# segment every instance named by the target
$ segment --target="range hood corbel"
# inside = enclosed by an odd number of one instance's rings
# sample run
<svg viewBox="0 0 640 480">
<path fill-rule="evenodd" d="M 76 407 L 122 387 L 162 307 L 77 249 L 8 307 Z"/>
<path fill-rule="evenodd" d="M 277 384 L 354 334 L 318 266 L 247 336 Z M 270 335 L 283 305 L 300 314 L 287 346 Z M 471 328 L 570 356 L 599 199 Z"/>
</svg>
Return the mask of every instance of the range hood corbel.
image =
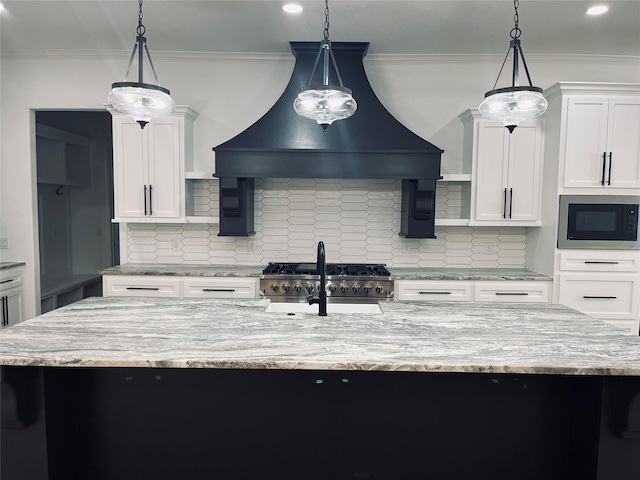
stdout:
<svg viewBox="0 0 640 480">
<path fill-rule="evenodd" d="M 442 150 L 413 133 L 396 120 L 378 100 L 367 79 L 362 60 L 366 54 L 368 42 L 332 42 L 332 47 L 344 82 L 350 85 L 358 100 L 358 111 L 349 119 L 335 123 L 325 131 L 314 122 L 297 115 L 292 106 L 300 87 L 305 85 L 319 49 L 319 42 L 291 42 L 291 48 L 296 60 L 291 79 L 282 96 L 262 118 L 232 139 L 214 148 L 216 155 L 216 175 L 220 180 L 220 236 L 248 236 L 254 234 L 253 211 L 253 178 L 331 178 L 354 179 L 402 179 L 402 207 L 400 235 L 407 238 L 434 238 L 435 202 L 435 181 L 441 178 L 440 167 Z"/>
</svg>

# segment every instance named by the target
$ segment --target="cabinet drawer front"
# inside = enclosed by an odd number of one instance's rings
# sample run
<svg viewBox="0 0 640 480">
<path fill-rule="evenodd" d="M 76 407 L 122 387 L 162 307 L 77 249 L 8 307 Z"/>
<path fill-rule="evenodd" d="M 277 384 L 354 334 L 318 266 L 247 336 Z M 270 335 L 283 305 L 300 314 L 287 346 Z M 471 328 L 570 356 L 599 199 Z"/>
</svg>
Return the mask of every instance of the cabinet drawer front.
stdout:
<svg viewBox="0 0 640 480">
<path fill-rule="evenodd" d="M 448 282 L 436 281 L 408 281 L 396 281 L 396 287 L 395 298 L 400 301 L 470 301 L 472 296 L 472 283 L 460 281 L 452 281 Z"/>
<path fill-rule="evenodd" d="M 106 275 L 104 278 L 104 296 L 157 297 L 181 297 L 180 288 L 181 282 L 180 278 L 172 277 L 129 276 L 125 275 L 117 276 L 112 276 Z"/>
<path fill-rule="evenodd" d="M 4 270 L 0 270 L 0 291 L 4 291 L 10 289 L 21 286 L 23 282 L 21 270 L 20 268 L 11 268 Z"/>
<path fill-rule="evenodd" d="M 637 276 L 633 275 L 572 275 L 560 275 L 559 292 L 559 303 L 596 317 L 604 319 L 635 319 L 638 315 L 639 296 L 638 292 L 639 282 Z"/>
<path fill-rule="evenodd" d="M 257 299 L 257 286 L 258 280 L 249 278 L 247 279 L 228 277 L 218 277 L 220 278 L 195 279 L 187 278 L 183 280 L 183 296 L 186 298 L 230 298 L 253 299 Z"/>
<path fill-rule="evenodd" d="M 564 252 L 560 253 L 560 270 L 565 271 L 611 272 L 636 272 L 640 271 L 640 252 L 629 252 L 613 251 L 591 252 L 586 253 L 584 252 Z"/>
<path fill-rule="evenodd" d="M 525 282 L 478 282 L 475 287 L 474 292 L 474 300 L 479 302 L 522 303 L 547 303 L 549 300 L 550 282 L 539 282 L 527 281 Z"/>
</svg>

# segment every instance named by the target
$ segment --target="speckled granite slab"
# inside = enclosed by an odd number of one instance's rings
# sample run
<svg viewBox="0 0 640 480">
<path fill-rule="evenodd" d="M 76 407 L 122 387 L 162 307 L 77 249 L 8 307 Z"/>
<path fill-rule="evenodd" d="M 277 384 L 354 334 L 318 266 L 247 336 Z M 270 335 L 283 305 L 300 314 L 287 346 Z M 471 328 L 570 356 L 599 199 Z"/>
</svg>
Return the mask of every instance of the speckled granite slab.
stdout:
<svg viewBox="0 0 640 480">
<path fill-rule="evenodd" d="M 531 281 L 552 281 L 552 277 L 528 270 L 522 269 L 466 268 L 402 268 L 388 267 L 394 280 L 437 280 L 498 281 L 509 280 L 514 281 L 518 280 Z"/>
<path fill-rule="evenodd" d="M 264 266 L 215 265 L 183 265 L 161 264 L 135 264 L 131 263 L 112 267 L 102 270 L 100 274 L 119 275 L 150 275 L 173 276 L 225 277 L 258 277 L 264 268 Z"/>
<path fill-rule="evenodd" d="M 112 298 L 87 299 L 0 331 L 0 365 L 203 368 L 367 370 L 396 371 L 600 375 L 640 375 L 640 338 L 625 335 L 615 327 L 560 305 L 468 303 L 419 303 L 390 302 L 382 304 L 383 315 L 333 314 L 325 317 L 309 314 L 288 315 L 264 312 L 267 300 L 245 302 L 186 299 Z"/>
</svg>

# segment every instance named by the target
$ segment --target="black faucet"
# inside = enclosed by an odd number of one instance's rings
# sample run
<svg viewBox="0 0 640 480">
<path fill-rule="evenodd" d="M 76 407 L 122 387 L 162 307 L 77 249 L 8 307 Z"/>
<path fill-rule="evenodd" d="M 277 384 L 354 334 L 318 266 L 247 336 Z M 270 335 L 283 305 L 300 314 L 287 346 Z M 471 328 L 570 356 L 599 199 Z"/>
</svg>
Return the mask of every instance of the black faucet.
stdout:
<svg viewBox="0 0 640 480">
<path fill-rule="evenodd" d="M 319 292 L 318 297 L 308 297 L 307 299 L 310 305 L 315 303 L 319 304 L 319 316 L 327 316 L 327 305 L 326 282 L 326 260 L 324 243 L 320 241 L 317 248 L 317 252 L 316 273 L 319 273 L 320 277 L 320 282 L 318 290 Z"/>
</svg>

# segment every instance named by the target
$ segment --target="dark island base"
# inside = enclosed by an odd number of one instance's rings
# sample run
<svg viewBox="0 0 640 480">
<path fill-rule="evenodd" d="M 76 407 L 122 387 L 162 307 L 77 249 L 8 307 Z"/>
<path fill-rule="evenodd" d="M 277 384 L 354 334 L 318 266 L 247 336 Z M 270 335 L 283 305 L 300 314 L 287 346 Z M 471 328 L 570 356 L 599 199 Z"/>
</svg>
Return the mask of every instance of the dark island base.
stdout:
<svg viewBox="0 0 640 480">
<path fill-rule="evenodd" d="M 532 375 L 259 370 L 4 367 L 1 475 L 2 480 L 134 480 L 147 479 L 222 480 L 324 480 L 328 479 L 453 480 L 485 479 L 500 480 L 637 480 L 640 476 L 640 438 L 620 439 L 621 430 L 629 429 L 629 404 L 640 389 L 640 379 L 624 377 L 587 377 Z M 16 399 L 17 409 L 11 409 L 11 399 Z"/>
</svg>

